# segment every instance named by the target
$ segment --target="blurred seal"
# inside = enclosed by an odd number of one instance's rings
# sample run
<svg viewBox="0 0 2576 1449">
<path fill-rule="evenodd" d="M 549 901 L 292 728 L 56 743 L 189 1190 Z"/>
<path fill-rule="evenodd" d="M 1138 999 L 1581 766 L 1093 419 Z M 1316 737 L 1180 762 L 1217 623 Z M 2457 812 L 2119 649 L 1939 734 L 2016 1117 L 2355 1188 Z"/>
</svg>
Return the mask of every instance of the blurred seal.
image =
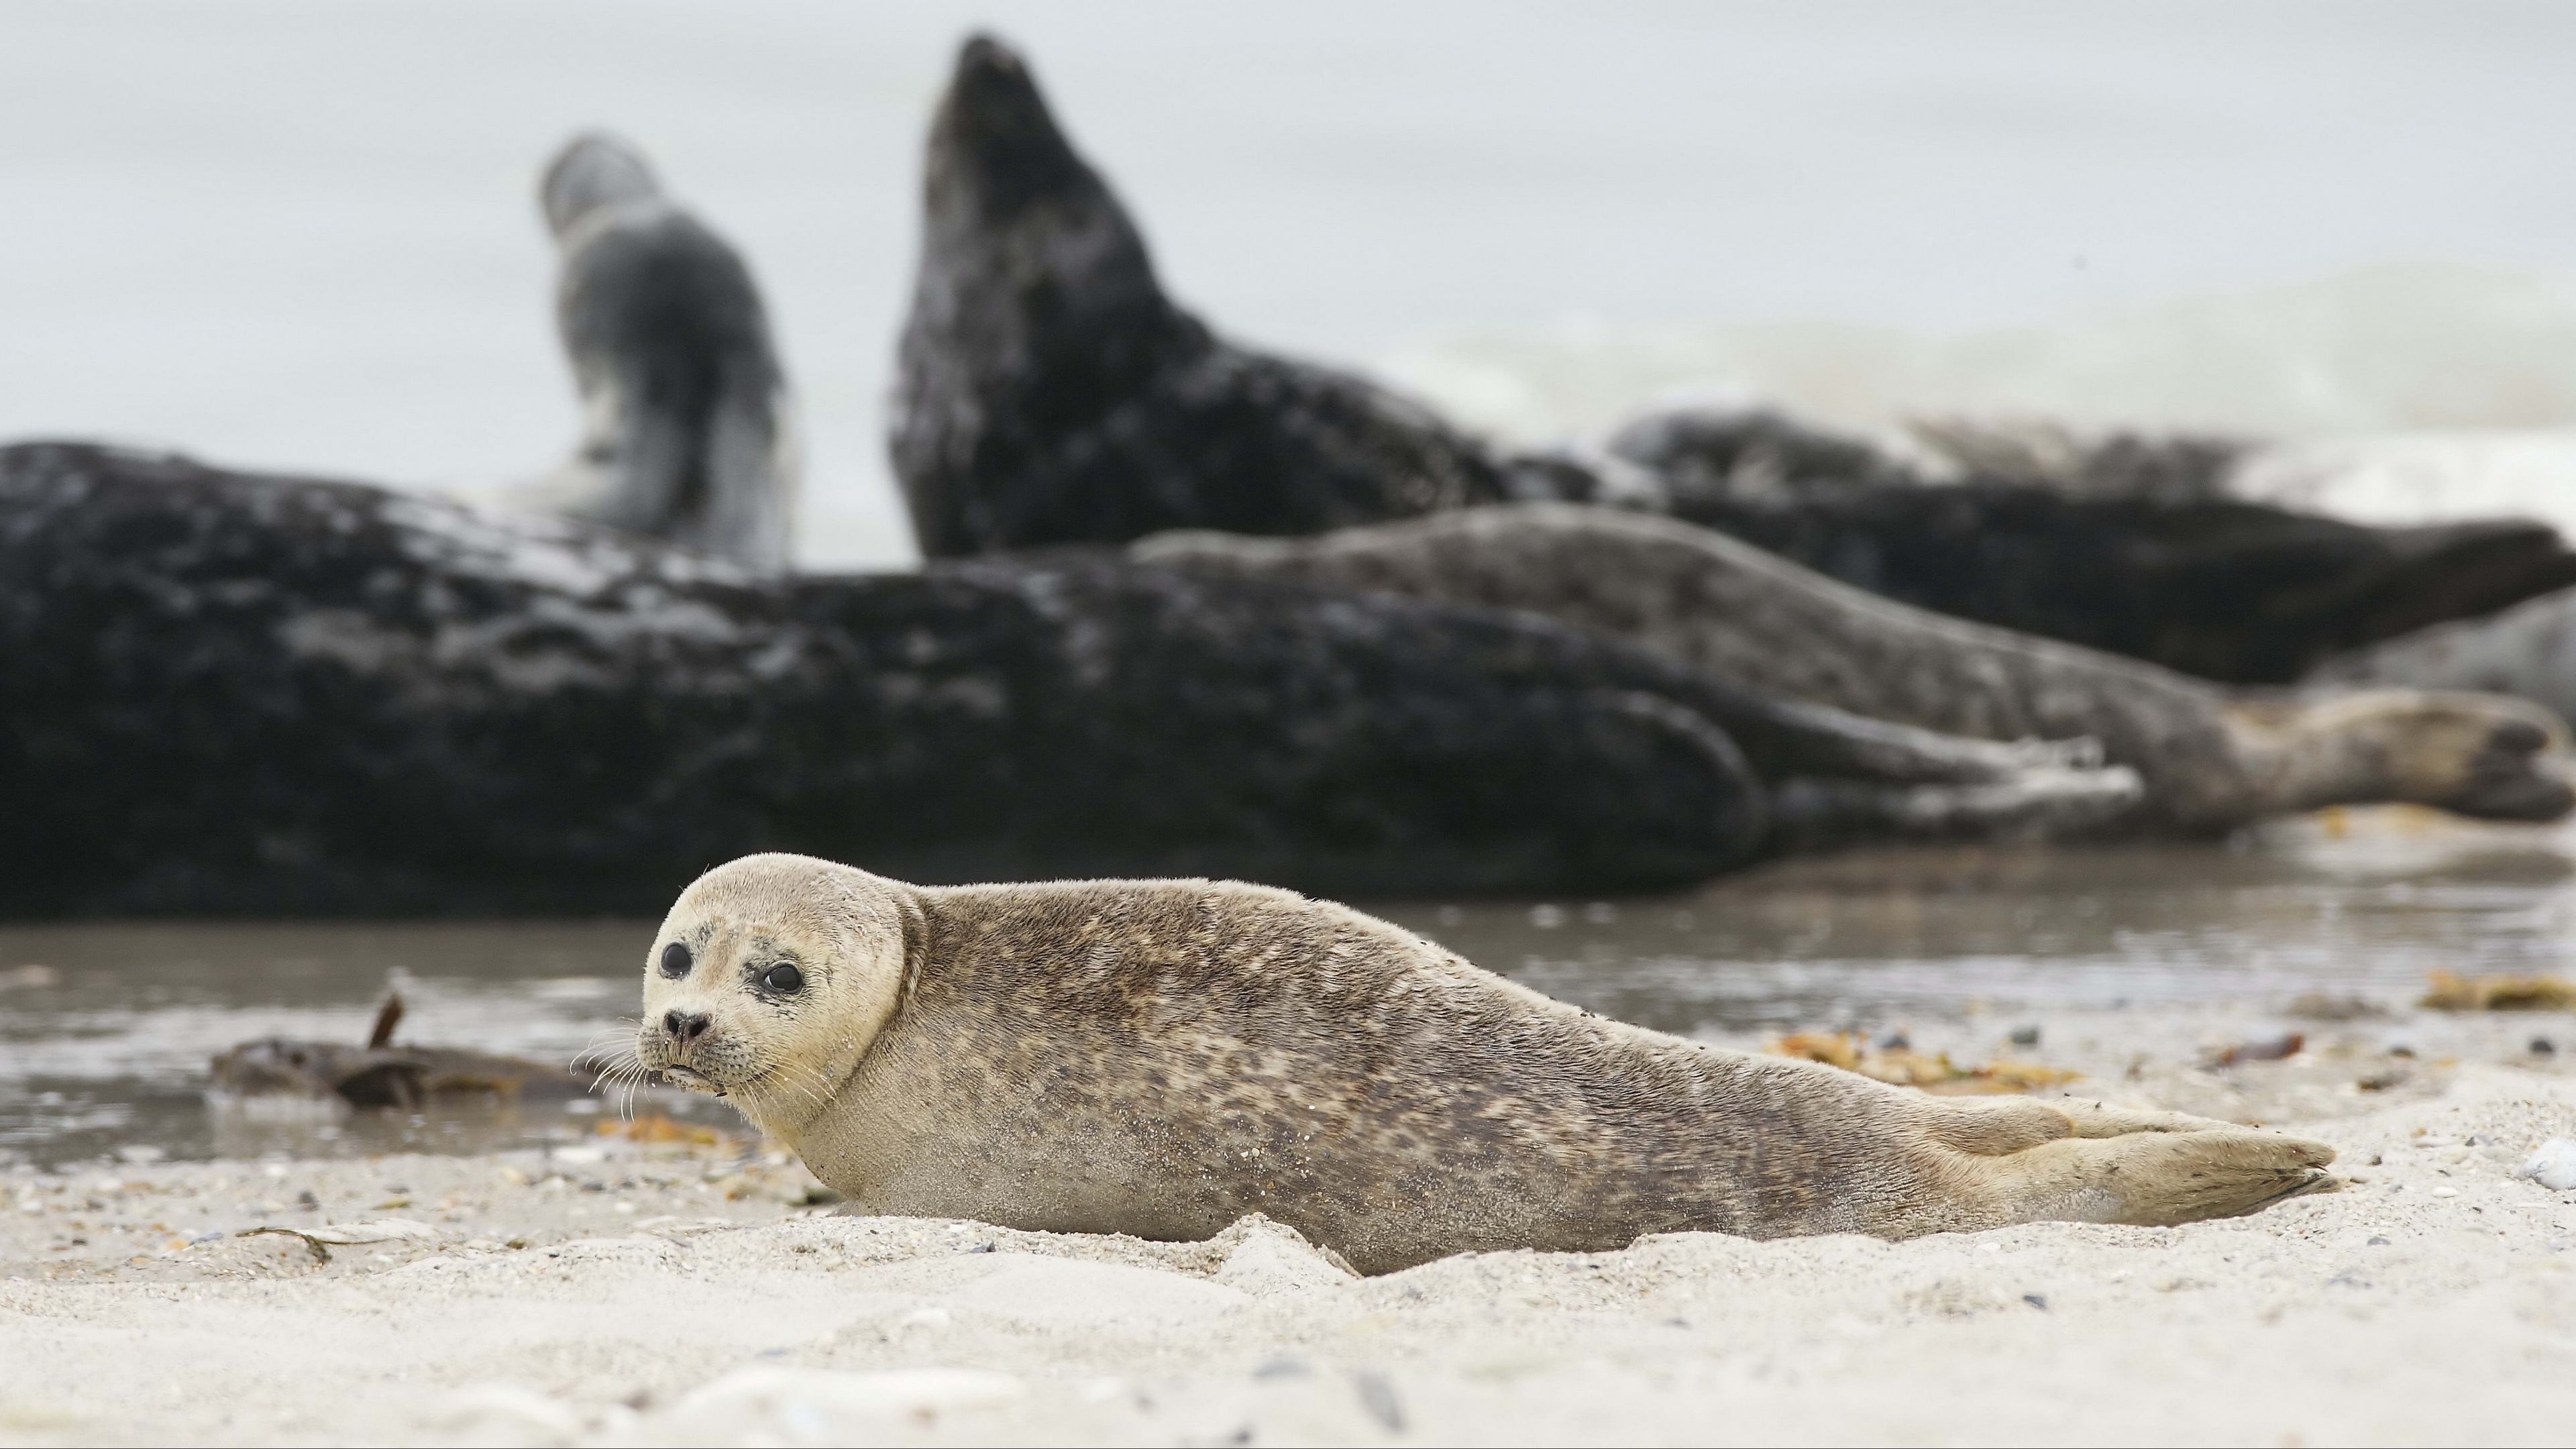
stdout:
<svg viewBox="0 0 2576 1449">
<path fill-rule="evenodd" d="M 1023 60 L 994 38 L 977 35 L 964 46 L 933 122 L 925 170 L 925 230 L 911 311 L 902 337 L 891 446 L 923 554 L 931 558 L 1068 542 L 1116 543 L 1175 526 L 1290 535 L 1500 499 L 1508 480 L 1484 446 L 1418 407 L 1354 376 L 1232 346 L 1164 294 L 1139 231 L 1115 195 L 1060 132 Z"/>
<path fill-rule="evenodd" d="M 1196 879 L 919 888 L 806 856 L 748 856 L 703 875 L 674 904 L 646 959 L 639 1064 L 681 1084 L 724 1095 L 862 1211 L 975 1219 L 1025 1229 L 1201 1240 L 1258 1211 L 1376 1274 L 1472 1249 L 1608 1250 L 1650 1233 L 1703 1229 L 1759 1238 L 1848 1231 L 1895 1237 L 2053 1219 L 2159 1224 L 2237 1213 L 2325 1183 L 2326 1146 L 2213 1121 L 2064 1101 L 1940 1099 L 1813 1063 L 1725 1051 L 1601 1018 L 1514 985 L 1386 922 L 1281 890 Z"/>
<path fill-rule="evenodd" d="M 1134 560 L 1211 575 L 1258 578 L 1527 612 L 1623 639 L 1771 698 L 1797 700 L 1953 736 L 1988 739 L 2089 738 L 2145 780 L 2146 803 L 2131 824 L 2186 834 L 2219 834 L 2268 816 L 2342 804 L 2402 801 L 2506 820 L 2556 820 L 2576 801 L 2563 774 L 2566 728 L 2547 710 L 2504 696 L 2394 689 L 2240 690 L 2108 653 L 1929 612 L 1861 590 L 1704 527 L 1620 510 L 1538 503 L 1467 510 L 1286 540 L 1179 530 L 1131 546 Z"/>
<path fill-rule="evenodd" d="M 634 147 L 614 137 L 591 133 L 569 143 L 547 167 L 540 190 L 541 208 L 562 252 L 556 316 L 585 410 L 585 438 L 574 458 L 524 501 L 770 570 L 787 565 L 799 465 L 790 400 L 756 287 L 745 263 L 725 241 L 665 197 L 648 163 Z"/>
</svg>

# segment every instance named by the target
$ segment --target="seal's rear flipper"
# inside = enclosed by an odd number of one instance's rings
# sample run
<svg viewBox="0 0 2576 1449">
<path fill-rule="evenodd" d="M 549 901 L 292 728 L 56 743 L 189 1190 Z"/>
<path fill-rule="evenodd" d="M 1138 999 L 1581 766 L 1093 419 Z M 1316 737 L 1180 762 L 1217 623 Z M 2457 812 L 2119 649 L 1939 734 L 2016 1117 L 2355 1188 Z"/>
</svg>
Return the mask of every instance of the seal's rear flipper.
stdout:
<svg viewBox="0 0 2576 1449">
<path fill-rule="evenodd" d="M 2075 1220 L 2158 1226 L 2244 1215 L 2292 1197 L 2329 1189 L 2335 1178 L 2326 1168 L 2336 1155 L 2330 1147 L 2279 1133 L 2216 1124 L 2200 1132 L 2141 1132 L 2112 1138 L 2081 1138 L 2056 1141 L 1993 1161 L 2011 1168 L 2020 1179 L 2018 1209 L 2020 1221 Z"/>
<path fill-rule="evenodd" d="M 2076 1100 L 2043 1102 L 2025 1098 L 2002 1100 L 1945 1099 L 1924 1105 L 1923 1127 L 1934 1145 L 1938 1173 L 1961 1195 L 1962 1214 L 1921 1219 L 1898 1234 L 2043 1221 L 2081 1221 L 2165 1226 L 2250 1213 L 2295 1196 L 2338 1190 L 2343 1180 L 2326 1170 L 2337 1152 L 2323 1143 L 2211 1119 Z"/>
</svg>

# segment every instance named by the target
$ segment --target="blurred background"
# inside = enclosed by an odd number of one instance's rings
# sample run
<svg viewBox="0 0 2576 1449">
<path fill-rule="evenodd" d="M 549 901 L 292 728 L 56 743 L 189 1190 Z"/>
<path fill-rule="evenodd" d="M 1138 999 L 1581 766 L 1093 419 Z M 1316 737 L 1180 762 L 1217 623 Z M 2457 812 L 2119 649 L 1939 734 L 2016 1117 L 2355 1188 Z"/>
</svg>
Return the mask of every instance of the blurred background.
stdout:
<svg viewBox="0 0 2576 1449">
<path fill-rule="evenodd" d="M 0 76 L 0 437 L 86 436 L 181 448 L 208 460 L 478 493 L 539 475 L 572 445 L 575 405 L 548 311 L 555 259 L 531 200 L 537 167 L 569 132 L 607 125 L 642 143 L 679 194 L 741 246 L 765 287 L 809 430 L 802 554 L 811 566 L 902 566 L 914 555 L 884 460 L 882 407 L 914 257 L 920 138 L 960 33 L 982 23 L 1021 43 L 1074 136 L 1135 207 L 1175 294 L 1254 343 L 1369 368 L 1517 441 L 1585 433 L 1658 396 L 1739 391 L 1862 427 L 1942 411 L 2043 415 L 2065 423 L 2190 426 L 2362 451 L 2389 475 L 2338 500 L 2361 517 L 2562 509 L 2543 479 L 2575 461 L 2576 195 L 2558 160 L 2576 126 L 2576 9 L 2546 4 L 1465 4 L 599 3 L 18 3 Z"/>
</svg>

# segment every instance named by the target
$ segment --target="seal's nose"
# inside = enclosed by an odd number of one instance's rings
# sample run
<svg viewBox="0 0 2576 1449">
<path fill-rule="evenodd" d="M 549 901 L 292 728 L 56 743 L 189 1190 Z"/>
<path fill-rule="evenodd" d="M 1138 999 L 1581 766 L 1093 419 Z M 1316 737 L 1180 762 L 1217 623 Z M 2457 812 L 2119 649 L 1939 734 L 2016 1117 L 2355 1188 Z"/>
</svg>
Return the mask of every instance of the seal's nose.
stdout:
<svg viewBox="0 0 2576 1449">
<path fill-rule="evenodd" d="M 709 1030 L 712 1024 L 710 1015 L 706 1013 L 685 1014 L 675 1009 L 666 1013 L 663 1023 L 666 1031 L 677 1044 L 684 1049 L 692 1045 Z"/>
</svg>

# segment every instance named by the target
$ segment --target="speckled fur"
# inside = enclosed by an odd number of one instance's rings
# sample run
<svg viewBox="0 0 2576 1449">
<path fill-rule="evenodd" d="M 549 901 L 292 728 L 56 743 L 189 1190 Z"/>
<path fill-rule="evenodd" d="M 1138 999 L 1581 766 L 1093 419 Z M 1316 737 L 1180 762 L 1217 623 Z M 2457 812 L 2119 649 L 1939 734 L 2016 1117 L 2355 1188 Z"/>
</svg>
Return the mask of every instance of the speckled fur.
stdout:
<svg viewBox="0 0 2576 1449">
<path fill-rule="evenodd" d="M 1197 880 L 917 888 L 811 858 L 761 854 L 710 871 L 681 896 L 651 948 L 639 1049 L 644 1064 L 721 1091 L 862 1211 L 970 1218 L 1026 1229 L 1203 1239 L 1250 1212 L 1267 1213 L 1374 1273 L 1475 1249 L 1600 1250 L 1655 1232 L 1696 1229 L 1763 1237 L 1850 1231 L 1897 1237 L 2042 1219 L 2171 1222 L 2246 1210 L 2320 1183 L 2329 1148 L 2213 1122 L 2058 1102 L 1936 1099 L 1810 1063 L 1727 1052 L 1595 1016 L 1516 986 L 1381 920 L 1276 889 Z M 778 959 L 797 961 L 807 985 L 788 999 L 752 985 Z M 670 1013 L 711 1015 L 713 1028 L 685 1051 L 661 1024 Z M 671 941 L 690 943 L 697 964 L 676 982 L 652 964 Z"/>
</svg>

